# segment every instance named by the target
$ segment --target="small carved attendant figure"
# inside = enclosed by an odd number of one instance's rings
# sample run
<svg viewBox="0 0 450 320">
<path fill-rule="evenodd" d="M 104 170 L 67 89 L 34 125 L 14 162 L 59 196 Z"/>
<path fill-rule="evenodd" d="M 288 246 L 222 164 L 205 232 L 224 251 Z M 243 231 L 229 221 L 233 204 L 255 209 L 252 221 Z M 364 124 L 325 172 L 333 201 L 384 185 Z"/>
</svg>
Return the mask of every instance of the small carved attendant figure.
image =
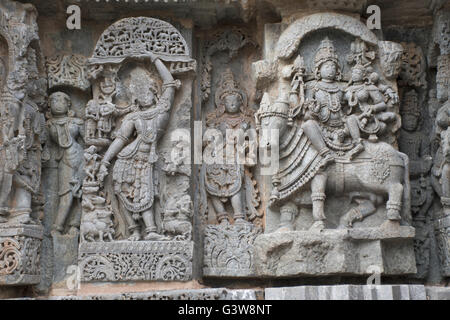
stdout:
<svg viewBox="0 0 450 320">
<path fill-rule="evenodd" d="M 176 195 L 170 198 L 167 202 L 165 210 L 163 225 L 164 232 L 169 236 L 174 238 L 176 240 L 191 240 L 192 226 L 191 221 L 193 206 L 191 199 L 189 195 L 185 194 L 186 195 Z"/>
<path fill-rule="evenodd" d="M 249 161 L 245 161 L 239 153 L 239 147 L 243 147 L 245 152 L 244 140 L 239 142 L 239 133 L 243 137 L 248 130 L 252 129 L 252 118 L 250 112 L 247 108 L 247 96 L 243 91 L 239 89 L 231 70 L 227 69 L 222 76 L 222 81 L 220 87 L 216 92 L 215 100 L 217 108 L 216 112 L 209 115 L 207 121 L 208 128 L 215 128 L 221 131 L 222 137 L 226 137 L 226 142 L 219 146 L 217 141 L 211 142 L 205 150 L 210 149 L 217 149 L 215 153 L 204 155 L 211 157 L 213 164 L 206 164 L 203 169 L 205 186 L 206 190 L 209 195 L 219 223 L 224 224 L 229 224 L 229 216 L 225 207 L 226 202 L 230 201 L 231 206 L 233 210 L 233 216 L 235 223 L 245 223 L 246 215 L 244 209 L 244 199 L 248 202 L 255 190 L 251 187 L 249 191 L 246 188 L 254 185 L 246 180 L 251 179 L 250 171 L 246 171 L 245 167 L 252 167 L 256 162 L 256 154 L 249 144 Z M 246 206 L 253 212 L 253 207 Z M 244 198 L 243 190 L 247 190 Z M 254 136 L 253 143 L 257 139 Z"/>
<path fill-rule="evenodd" d="M 372 135 L 371 139 L 376 140 L 376 135 L 384 132 L 386 128 L 386 122 L 391 122 L 395 120 L 396 116 L 394 112 L 386 111 L 388 106 L 385 102 L 385 97 L 378 87 L 373 84 L 365 82 L 366 76 L 367 68 L 360 64 L 356 64 L 352 69 L 352 77 L 351 84 L 345 91 L 345 99 L 351 108 L 358 106 L 363 113 L 359 115 L 352 115 L 348 118 L 354 118 L 355 120 L 347 122 L 350 124 L 357 123 L 361 131 L 366 134 Z"/>
<path fill-rule="evenodd" d="M 58 171 L 59 204 L 57 216 L 53 226 L 53 232 L 58 233 L 63 232 L 74 198 L 81 198 L 81 185 L 84 174 L 83 169 L 83 148 L 78 140 L 84 139 L 84 129 L 83 120 L 70 116 L 70 111 L 71 101 L 69 96 L 62 92 L 54 92 L 49 98 L 51 112 L 51 116 L 47 124 L 51 140 L 56 143 L 59 148 L 59 152 L 56 159 L 59 160 Z M 70 233 L 76 233 L 79 226 L 79 217 L 76 217 L 71 223 Z"/>
<path fill-rule="evenodd" d="M 129 241 L 137 241 L 143 238 L 147 240 L 166 240 L 164 236 L 157 233 L 157 228 L 154 215 L 154 198 L 155 192 L 153 178 L 154 164 L 157 160 L 156 147 L 158 140 L 162 135 L 168 123 L 171 109 L 174 99 L 175 87 L 179 86 L 179 82 L 174 80 L 169 70 L 156 56 L 152 55 L 151 59 L 159 73 L 164 83 L 162 96 L 158 99 L 158 88 L 156 82 L 148 71 L 140 67 L 133 70 L 130 75 L 130 89 L 132 100 L 140 109 L 125 116 L 114 141 L 107 150 L 101 163 L 98 175 L 99 180 L 103 181 L 108 172 L 109 163 L 117 156 L 113 171 L 114 191 L 123 206 L 129 229 L 131 233 Z M 139 227 L 136 221 L 142 218 L 145 227 L 142 233 L 139 232 Z"/>
<path fill-rule="evenodd" d="M 315 57 L 315 66 L 314 73 L 317 80 L 307 84 L 307 104 L 309 109 L 306 114 L 302 128 L 314 147 L 324 159 L 325 166 L 335 160 L 330 150 L 340 153 L 350 151 L 350 158 L 361 152 L 364 148 L 361 142 L 358 128 L 354 118 L 349 118 L 348 121 L 352 122 L 350 127 L 346 122 L 345 114 L 341 104 L 343 100 L 343 92 L 340 87 L 338 81 L 341 77 L 337 54 L 332 42 L 328 39 L 324 39 L 321 43 Z M 351 135 L 351 142 L 346 138 Z"/>
</svg>

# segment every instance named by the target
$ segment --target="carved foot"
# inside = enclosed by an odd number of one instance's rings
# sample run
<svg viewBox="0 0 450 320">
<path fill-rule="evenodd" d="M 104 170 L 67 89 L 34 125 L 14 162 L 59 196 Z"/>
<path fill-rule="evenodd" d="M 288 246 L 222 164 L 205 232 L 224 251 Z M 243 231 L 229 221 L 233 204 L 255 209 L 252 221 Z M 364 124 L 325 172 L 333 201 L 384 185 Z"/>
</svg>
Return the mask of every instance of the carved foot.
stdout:
<svg viewBox="0 0 450 320">
<path fill-rule="evenodd" d="M 358 143 L 355 147 L 355 148 L 352 149 L 349 154 L 349 159 L 352 160 L 365 149 L 362 143 Z"/>
<path fill-rule="evenodd" d="M 245 219 L 241 218 L 237 218 L 235 221 L 235 225 L 245 225 L 249 224 Z"/>
<path fill-rule="evenodd" d="M 343 218 L 341 224 L 343 226 L 347 228 L 352 228 L 355 221 L 361 221 L 363 218 L 362 214 L 355 208 L 349 210 Z"/>
<path fill-rule="evenodd" d="M 324 221 L 321 220 L 319 221 L 314 222 L 314 223 L 309 230 L 310 231 L 320 231 L 325 229 L 325 225 Z"/>
<path fill-rule="evenodd" d="M 165 241 L 170 240 L 170 238 L 163 235 L 161 235 L 155 232 L 149 232 L 144 238 L 144 240 L 155 241 Z"/>
<path fill-rule="evenodd" d="M 34 222 L 28 214 L 23 214 L 25 215 L 19 215 L 8 220 L 10 221 L 7 221 L 11 224 L 31 224 Z"/>
<path fill-rule="evenodd" d="M 400 221 L 397 221 L 387 220 L 382 224 L 381 223 L 380 228 L 385 229 L 394 229 L 400 227 Z"/>
<path fill-rule="evenodd" d="M 142 238 L 141 237 L 138 231 L 135 231 L 128 239 L 128 241 L 138 241 Z"/>
<path fill-rule="evenodd" d="M 277 233 L 281 233 L 294 231 L 294 230 L 293 226 L 289 226 L 283 225 L 285 226 L 281 226 L 274 232 Z"/>
<path fill-rule="evenodd" d="M 69 229 L 69 230 L 68 234 L 72 236 L 75 236 L 79 234 L 79 231 L 77 227 L 73 226 Z"/>
<path fill-rule="evenodd" d="M 332 156 L 330 152 L 328 152 L 323 155 L 323 158 L 320 164 L 320 168 L 324 169 L 335 162 L 335 158 Z"/>
<path fill-rule="evenodd" d="M 228 219 L 226 218 L 225 218 L 221 220 L 220 223 L 221 226 L 226 226 L 230 225 L 230 223 Z"/>
</svg>

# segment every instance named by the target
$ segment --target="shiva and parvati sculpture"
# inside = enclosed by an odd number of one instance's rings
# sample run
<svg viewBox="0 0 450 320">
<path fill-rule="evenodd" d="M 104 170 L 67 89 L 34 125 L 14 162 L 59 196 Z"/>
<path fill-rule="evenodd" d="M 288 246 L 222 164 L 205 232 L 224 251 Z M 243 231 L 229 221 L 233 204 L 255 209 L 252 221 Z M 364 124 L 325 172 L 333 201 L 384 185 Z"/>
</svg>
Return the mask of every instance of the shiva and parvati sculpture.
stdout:
<svg viewBox="0 0 450 320">
<path fill-rule="evenodd" d="M 259 263 L 269 263 L 271 251 L 289 238 L 291 246 L 304 250 L 308 261 L 311 253 L 306 239 L 320 239 L 325 247 L 316 246 L 325 260 L 332 259 L 330 254 L 338 244 L 329 242 L 340 234 L 349 234 L 355 246 L 368 235 L 361 234 L 374 229 L 371 240 L 382 244 L 391 237 L 382 230 L 391 230 L 404 240 L 404 248 L 408 254 L 408 262 L 398 270 L 388 270 L 383 253 L 379 262 L 384 268 L 384 272 L 415 273 L 412 240 L 414 230 L 411 225 L 409 166 L 408 156 L 397 150 L 396 132 L 401 126 L 396 79 L 401 68 L 402 45 L 380 40 L 359 21 L 344 15 L 323 13 L 304 17 L 292 23 L 281 35 L 275 45 L 275 54 L 253 65 L 257 81 L 264 82 L 264 68 L 275 64 L 276 80 L 266 87 L 257 116 L 261 148 L 270 148 L 279 154 L 279 163 L 271 175 L 272 184 L 266 211 L 266 233 L 256 240 Z M 282 269 L 282 258 L 276 267 L 262 267 L 259 272 L 265 275 L 283 274 L 338 273 L 343 272 L 366 273 L 361 264 L 352 269 L 351 263 L 336 269 L 324 262 L 315 271 L 303 264 Z M 275 131 L 279 138 L 277 142 L 271 135 Z M 393 261 L 397 266 L 403 262 Z M 349 240 L 343 236 L 343 243 Z"/>
</svg>

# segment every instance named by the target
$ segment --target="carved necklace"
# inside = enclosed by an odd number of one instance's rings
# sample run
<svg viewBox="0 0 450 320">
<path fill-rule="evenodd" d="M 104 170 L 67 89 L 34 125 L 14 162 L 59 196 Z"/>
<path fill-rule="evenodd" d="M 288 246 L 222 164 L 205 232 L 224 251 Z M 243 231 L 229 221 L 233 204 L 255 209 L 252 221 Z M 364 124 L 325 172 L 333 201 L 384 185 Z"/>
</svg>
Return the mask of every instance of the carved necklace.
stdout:
<svg viewBox="0 0 450 320">
<path fill-rule="evenodd" d="M 341 105 L 336 93 L 339 92 L 339 88 L 336 84 L 332 87 L 327 87 L 318 83 L 317 84 L 315 90 L 316 92 L 320 90 L 326 94 L 328 102 L 328 104 L 326 105 L 328 109 L 335 113 L 341 110 Z"/>
<path fill-rule="evenodd" d="M 58 139 L 58 143 L 60 147 L 64 148 L 68 148 L 73 144 L 73 140 L 71 135 L 70 132 L 69 126 L 70 118 L 65 117 L 63 118 L 53 118 L 52 120 L 52 124 L 56 126 L 55 127 L 57 131 Z"/>
</svg>

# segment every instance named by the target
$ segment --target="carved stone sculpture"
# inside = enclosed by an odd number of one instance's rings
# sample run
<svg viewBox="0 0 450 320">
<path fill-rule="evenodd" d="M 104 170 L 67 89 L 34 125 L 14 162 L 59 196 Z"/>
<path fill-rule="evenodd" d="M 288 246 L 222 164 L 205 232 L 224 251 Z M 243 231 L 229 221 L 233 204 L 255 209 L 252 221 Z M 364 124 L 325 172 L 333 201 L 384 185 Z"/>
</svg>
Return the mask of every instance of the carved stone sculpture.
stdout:
<svg viewBox="0 0 450 320">
<path fill-rule="evenodd" d="M 432 164 L 432 159 L 430 153 L 430 144 L 425 135 L 419 131 L 421 115 L 420 106 L 417 93 L 414 89 L 405 93 L 403 99 L 400 110 L 402 117 L 402 128 L 399 135 L 399 149 L 408 155 L 410 162 L 411 205 L 413 225 L 416 229 L 415 245 L 416 259 L 418 267 L 418 277 L 424 277 L 428 271 L 430 255 L 430 233 L 427 226 L 430 220 L 429 210 L 433 201 L 433 191 L 431 186 L 430 171 Z"/>
<path fill-rule="evenodd" d="M 266 211 L 272 225 L 266 227 L 266 232 L 255 240 L 256 273 L 263 276 L 336 274 L 345 273 L 364 274 L 367 270 L 369 260 L 376 265 L 396 265 L 395 271 L 387 268 L 382 272 L 414 273 L 416 269 L 412 241 L 414 233 L 411 223 L 411 206 L 408 156 L 394 148 L 396 130 L 399 125 L 398 96 L 395 85 L 391 81 L 400 73 L 402 46 L 392 42 L 371 42 L 373 38 L 364 29 L 356 31 L 359 22 L 338 18 L 325 22 L 327 14 L 317 14 L 298 19 L 282 33 L 277 44 L 279 69 L 278 81 L 267 88 L 256 116 L 260 127 L 260 146 L 279 152 L 279 166 L 273 175 L 269 202 Z M 350 251 L 357 255 L 367 252 L 360 246 L 364 243 L 407 253 L 407 260 L 386 262 L 390 259 L 385 253 L 339 266 L 334 258 L 340 251 L 344 256 L 348 253 L 346 246 L 355 246 Z M 332 41 L 321 31 L 331 26 L 348 34 L 359 33 L 359 40 L 354 40 L 345 51 L 340 43 L 340 53 L 347 52 L 347 62 L 353 65 L 348 76 L 342 74 L 342 61 L 335 44 L 340 38 L 336 36 Z M 309 42 L 316 41 L 317 49 L 313 55 L 301 51 L 312 47 Z M 278 130 L 279 142 L 269 138 L 272 130 Z M 299 257 L 290 267 L 286 265 L 294 253 Z M 313 24 L 316 15 L 322 15 L 322 24 Z M 312 208 L 313 221 L 303 221 Z M 391 241 L 393 234 L 399 241 L 395 249 Z M 301 38 L 308 32 L 316 33 L 316 37 Z M 292 54 L 296 48 L 300 48 L 295 61 Z M 378 60 L 371 52 L 382 52 Z M 272 92 L 279 92 L 275 101 L 271 96 Z M 346 85 L 341 81 L 345 77 L 351 81 Z M 303 25 L 302 30 L 294 29 L 298 25 Z M 318 43 L 318 35 L 324 35 Z M 382 69 L 383 75 L 375 72 Z"/>
<path fill-rule="evenodd" d="M 187 120 L 181 116 L 191 111 L 189 72 L 195 68 L 195 61 L 190 58 L 187 43 L 178 30 L 166 22 L 156 19 L 144 17 L 123 19 L 110 26 L 100 37 L 89 64 L 89 73 L 93 89 L 93 98 L 86 105 L 86 148 L 84 152 L 85 172 L 83 187 L 81 230 L 81 239 L 78 258 L 82 269 L 82 281 L 115 281 L 142 280 L 185 281 L 190 279 L 192 274 L 192 227 L 193 207 L 189 193 L 189 183 L 190 167 L 183 150 L 185 146 L 182 141 L 172 137 L 176 131 L 172 126 Z M 183 92 L 179 98 L 181 102 L 175 102 L 176 88 Z M 184 73 L 182 81 L 174 79 L 173 75 Z M 139 266 L 133 266 L 139 260 Z"/>
<path fill-rule="evenodd" d="M 51 111 L 51 116 L 47 123 L 50 138 L 57 146 L 59 155 L 56 157 L 59 162 L 58 173 L 59 204 L 56 219 L 52 230 L 57 233 L 61 233 L 64 231 L 66 224 L 74 199 L 80 199 L 82 194 L 83 166 L 82 158 L 83 156 L 83 148 L 81 144 L 84 137 L 84 125 L 83 121 L 70 115 L 71 111 L 70 109 L 71 103 L 70 97 L 66 94 L 61 92 L 55 92 L 49 96 L 49 103 Z M 74 233 L 78 233 L 80 215 L 72 221 L 69 232 Z"/>
<path fill-rule="evenodd" d="M 230 70 L 227 70 L 223 75 L 221 84 L 216 93 L 216 111 L 208 116 L 207 127 L 219 129 L 221 137 L 225 137 L 225 141 L 211 141 L 205 146 L 204 157 L 207 162 L 203 169 L 203 177 L 206 191 L 214 208 L 219 223 L 226 224 L 230 222 L 230 217 L 225 208 L 225 204 L 229 201 L 233 211 L 231 215 L 235 223 L 243 223 L 247 220 L 254 220 L 258 215 L 257 208 L 259 203 L 254 201 L 258 196 L 252 178 L 251 167 L 256 164 L 256 138 L 252 119 L 247 108 L 247 96 L 238 86 Z M 249 140 L 246 147 L 243 139 L 245 134 L 249 135 Z M 247 158 L 244 153 L 249 150 Z"/>
<path fill-rule="evenodd" d="M 5 285 L 23 285 L 39 283 L 40 271 L 39 259 L 43 232 L 39 219 L 42 210 L 41 169 L 42 145 L 47 137 L 44 130 L 45 123 L 44 112 L 46 83 L 42 73 L 41 57 L 36 19 L 37 11 L 33 5 L 3 0 L 0 6 L 0 29 L 2 52 L 7 52 L 7 58 L 3 61 L 0 103 L 1 126 L 0 131 L 0 229 L 1 253 L 0 282 Z"/>
</svg>

